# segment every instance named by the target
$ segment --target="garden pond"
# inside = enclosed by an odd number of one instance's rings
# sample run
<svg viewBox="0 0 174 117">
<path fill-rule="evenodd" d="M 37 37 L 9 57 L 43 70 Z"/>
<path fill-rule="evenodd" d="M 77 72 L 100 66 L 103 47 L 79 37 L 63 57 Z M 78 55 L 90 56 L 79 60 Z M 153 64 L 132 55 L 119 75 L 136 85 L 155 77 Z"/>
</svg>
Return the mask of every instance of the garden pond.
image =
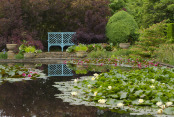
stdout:
<svg viewBox="0 0 174 117">
<path fill-rule="evenodd" d="M 72 103 L 72 100 L 76 101 L 73 97 L 68 98 L 64 95 L 65 97 L 61 98 L 62 93 L 66 87 L 64 86 L 59 90 L 55 84 L 59 84 L 69 82 L 74 82 L 74 79 L 79 79 L 85 76 L 92 76 L 96 73 L 107 72 L 114 67 L 113 66 L 107 65 L 100 66 L 92 65 L 94 66 L 80 65 L 77 66 L 72 64 L 34 64 L 8 63 L 7 66 L 13 66 L 16 64 L 19 66 L 24 66 L 28 69 L 33 72 L 32 75 L 34 76 L 36 71 L 42 75 L 33 78 L 27 79 L 32 76 L 26 73 L 28 76 L 26 79 L 22 77 L 22 80 L 15 80 L 12 78 L 4 81 L 0 81 L 1 82 L 0 89 L 0 116 L 17 117 L 83 117 L 135 117 L 139 116 L 143 117 L 152 116 L 150 115 L 141 115 L 141 113 L 137 114 L 130 112 L 126 110 L 118 109 L 109 109 L 104 106 L 101 108 L 100 104 L 94 106 L 90 104 L 86 104 L 85 102 L 79 103 Z M 132 68 L 126 67 L 116 67 L 125 71 L 128 71 Z M 69 99 L 71 101 L 64 100 L 63 98 Z M 14 73 L 9 73 L 12 74 Z"/>
</svg>

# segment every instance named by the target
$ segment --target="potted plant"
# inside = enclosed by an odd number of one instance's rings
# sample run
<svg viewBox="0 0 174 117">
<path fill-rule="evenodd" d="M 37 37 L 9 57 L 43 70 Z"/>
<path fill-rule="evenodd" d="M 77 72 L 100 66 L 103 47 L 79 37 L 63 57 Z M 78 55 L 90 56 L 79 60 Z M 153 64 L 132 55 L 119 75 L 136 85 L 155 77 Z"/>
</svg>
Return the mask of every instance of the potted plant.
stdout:
<svg viewBox="0 0 174 117">
<path fill-rule="evenodd" d="M 34 47 L 36 46 L 32 46 L 28 45 L 28 46 L 24 44 L 21 44 L 19 47 L 19 53 L 25 56 L 23 57 L 26 58 L 34 58 L 37 53 L 41 53 L 42 51 L 43 50 L 38 50 Z"/>
<path fill-rule="evenodd" d="M 34 58 L 35 56 L 35 52 L 36 50 L 34 46 L 29 46 L 25 48 L 24 58 Z"/>
<path fill-rule="evenodd" d="M 82 58 L 82 57 L 86 57 L 87 56 L 86 51 L 88 50 L 87 46 L 83 45 L 84 44 L 79 44 L 79 45 L 75 47 L 76 56 Z"/>
</svg>

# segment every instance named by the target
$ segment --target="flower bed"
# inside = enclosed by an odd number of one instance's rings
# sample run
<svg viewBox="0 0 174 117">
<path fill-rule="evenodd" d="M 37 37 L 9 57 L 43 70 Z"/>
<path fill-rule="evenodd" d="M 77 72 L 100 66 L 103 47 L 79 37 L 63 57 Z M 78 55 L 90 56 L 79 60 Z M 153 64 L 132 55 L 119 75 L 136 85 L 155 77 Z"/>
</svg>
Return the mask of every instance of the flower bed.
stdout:
<svg viewBox="0 0 174 117">
<path fill-rule="evenodd" d="M 63 62 L 66 64 L 67 63 L 80 65 L 87 64 L 92 64 L 101 66 L 106 65 L 111 65 L 111 64 L 115 66 L 119 66 L 132 67 L 137 67 L 141 69 L 141 68 L 155 66 L 159 66 L 159 63 L 154 61 L 154 60 L 138 59 L 134 59 L 136 60 L 129 58 L 105 58 L 101 59 L 86 59 L 76 60 L 77 59 L 72 60 Z"/>
<path fill-rule="evenodd" d="M 149 68 L 127 71 L 116 70 L 116 69 L 106 73 L 101 73 L 100 75 L 96 74 L 92 77 L 83 77 L 80 79 L 76 79 L 70 82 L 56 82 L 56 85 L 53 85 L 63 92 L 63 94 L 56 94 L 57 97 L 62 99 L 67 102 L 71 102 L 71 104 L 84 104 L 90 106 L 94 106 L 107 107 L 111 109 L 120 109 L 124 110 L 129 113 L 134 112 L 134 113 L 138 112 L 141 114 L 150 114 L 154 115 L 161 114 L 174 114 L 174 108 L 173 106 L 174 98 L 173 94 L 174 90 L 174 69 L 164 68 L 151 67 Z"/>
</svg>

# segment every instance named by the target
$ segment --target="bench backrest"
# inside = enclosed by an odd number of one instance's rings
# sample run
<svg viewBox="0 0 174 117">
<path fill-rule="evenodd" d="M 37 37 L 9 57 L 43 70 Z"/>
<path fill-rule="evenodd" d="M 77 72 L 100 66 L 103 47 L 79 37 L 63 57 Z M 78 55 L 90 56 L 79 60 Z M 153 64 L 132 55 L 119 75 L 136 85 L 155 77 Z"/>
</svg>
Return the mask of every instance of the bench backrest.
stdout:
<svg viewBox="0 0 174 117">
<path fill-rule="evenodd" d="M 48 44 L 54 45 L 58 44 L 59 45 L 73 45 L 74 44 L 72 40 L 72 39 L 75 34 L 75 32 L 48 32 Z"/>
</svg>

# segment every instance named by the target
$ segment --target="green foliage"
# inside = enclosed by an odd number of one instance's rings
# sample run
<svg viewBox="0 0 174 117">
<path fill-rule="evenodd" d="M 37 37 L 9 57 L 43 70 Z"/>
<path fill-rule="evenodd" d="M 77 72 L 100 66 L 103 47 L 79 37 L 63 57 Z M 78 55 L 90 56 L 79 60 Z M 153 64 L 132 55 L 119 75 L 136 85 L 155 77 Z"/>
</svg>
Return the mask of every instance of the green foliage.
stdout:
<svg viewBox="0 0 174 117">
<path fill-rule="evenodd" d="M 75 52 L 75 45 L 71 46 L 66 49 L 66 52 L 70 53 Z"/>
<path fill-rule="evenodd" d="M 116 56 L 114 57 L 119 56 L 128 56 L 130 54 L 130 50 L 128 49 L 119 49 L 121 50 L 117 50 L 113 52 L 112 51 L 112 56 Z"/>
<path fill-rule="evenodd" d="M 117 11 L 121 9 L 126 5 L 124 0 L 110 0 L 111 3 L 109 5 L 110 8 L 113 15 L 116 11 Z"/>
<path fill-rule="evenodd" d="M 88 71 L 87 70 L 82 68 L 83 69 L 79 69 L 75 70 L 75 73 L 78 74 L 87 74 Z"/>
<path fill-rule="evenodd" d="M 15 55 L 15 58 L 18 59 L 23 59 L 24 57 L 24 55 L 20 53 L 19 53 Z"/>
<path fill-rule="evenodd" d="M 29 46 L 25 48 L 25 52 L 28 53 L 34 53 L 36 50 L 34 46 Z"/>
<path fill-rule="evenodd" d="M 152 67 L 150 68 L 143 69 L 139 70 L 127 71 L 126 72 L 117 70 L 113 70 L 108 73 L 101 73 L 99 77 L 93 85 L 92 83 L 92 92 L 97 91 L 98 93 L 102 93 L 101 95 L 106 97 L 106 99 L 112 98 L 113 99 L 120 100 L 125 99 L 124 101 L 125 105 L 142 105 L 136 100 L 142 98 L 144 99 L 144 104 L 142 104 L 147 106 L 156 105 L 156 102 L 161 101 L 164 103 L 171 100 L 173 96 L 166 92 L 172 92 L 173 88 L 167 88 L 167 86 L 161 84 L 163 83 L 167 84 L 171 87 L 173 86 L 172 84 L 173 80 L 172 77 L 174 76 L 174 72 L 173 69 L 172 69 Z M 108 90 L 108 86 L 112 86 L 112 90 Z M 91 97 L 91 99 L 95 101 L 95 97 Z M 162 95 L 157 95 L 158 92 L 162 93 Z M 150 79 L 154 79 L 154 83 L 152 80 Z M 151 86 L 155 86 L 152 89 Z M 117 95 L 118 96 L 113 96 L 113 95 Z M 164 76 L 168 76 L 167 78 Z M 136 103 L 134 102 L 137 101 Z"/>
<path fill-rule="evenodd" d="M 126 2 L 126 7 L 128 7 L 130 11 L 130 12 L 135 18 L 139 25 L 140 26 L 143 28 L 147 28 L 152 25 L 156 23 L 158 23 L 164 20 L 169 19 L 169 22 L 174 22 L 174 16 L 173 18 L 174 10 L 174 1 L 172 0 L 128 0 L 127 4 Z"/>
<path fill-rule="evenodd" d="M 22 43 L 19 47 L 19 52 L 21 53 L 25 53 L 25 49 L 27 46 L 23 44 Z"/>
<path fill-rule="evenodd" d="M 42 53 L 42 50 L 40 48 L 39 50 L 35 50 L 35 53 Z"/>
<path fill-rule="evenodd" d="M 43 51 L 39 49 L 39 50 L 34 47 L 36 46 L 29 46 L 31 45 L 28 46 L 24 44 L 21 44 L 19 47 L 19 54 L 30 53 L 41 53 Z M 19 55 L 19 58 L 23 57 Z"/>
<path fill-rule="evenodd" d="M 7 56 L 7 52 L 0 52 L 0 59 L 7 59 L 8 55 Z"/>
<path fill-rule="evenodd" d="M 106 36 L 109 38 L 109 42 L 113 43 L 114 45 L 119 43 L 123 43 L 130 42 L 130 40 L 134 41 L 137 39 L 130 39 L 134 36 L 131 35 L 135 35 L 135 32 L 138 28 L 138 26 L 136 22 L 132 16 L 126 12 L 124 11 L 120 11 L 116 13 L 111 17 L 110 18 L 107 24 L 106 29 Z"/>
<path fill-rule="evenodd" d="M 80 51 L 87 51 L 87 49 L 88 49 L 86 45 L 82 44 L 77 45 L 79 46 L 75 46 L 75 50 L 74 48 L 75 52 Z"/>
<path fill-rule="evenodd" d="M 172 65 L 174 65 L 174 44 L 161 44 L 157 50 L 155 51 L 154 55 L 158 61 L 171 64 Z"/>
<path fill-rule="evenodd" d="M 126 7 L 128 11 L 132 16 L 133 14 L 133 16 L 135 19 L 139 27 L 141 27 L 141 25 L 140 25 L 142 22 L 142 15 L 143 11 L 142 13 L 143 8 L 142 10 L 143 2 L 143 0 L 127 0 L 126 5 Z"/>
<path fill-rule="evenodd" d="M 108 58 L 110 54 L 110 52 L 102 50 L 98 50 L 96 51 L 91 51 L 88 55 L 87 53 L 87 58 Z"/>
<path fill-rule="evenodd" d="M 158 23 L 153 25 L 148 28 L 144 29 L 146 28 L 140 30 L 139 32 L 140 34 L 139 40 L 135 43 L 137 44 L 131 48 L 130 51 L 135 54 L 145 57 L 149 57 L 152 56 L 154 51 L 158 48 L 160 44 L 165 43 L 167 40 L 165 34 L 166 36 L 165 31 L 166 25 L 165 21 Z"/>
<path fill-rule="evenodd" d="M 169 40 L 169 42 L 174 42 L 174 23 L 171 23 L 167 24 L 167 31 L 166 29 L 167 33 L 167 37 Z"/>
<path fill-rule="evenodd" d="M 88 52 L 101 50 L 101 51 L 105 50 L 108 51 L 112 51 L 113 49 L 113 44 L 112 43 L 108 44 L 105 43 L 101 44 L 91 44 L 87 46 L 88 48 Z"/>
</svg>

